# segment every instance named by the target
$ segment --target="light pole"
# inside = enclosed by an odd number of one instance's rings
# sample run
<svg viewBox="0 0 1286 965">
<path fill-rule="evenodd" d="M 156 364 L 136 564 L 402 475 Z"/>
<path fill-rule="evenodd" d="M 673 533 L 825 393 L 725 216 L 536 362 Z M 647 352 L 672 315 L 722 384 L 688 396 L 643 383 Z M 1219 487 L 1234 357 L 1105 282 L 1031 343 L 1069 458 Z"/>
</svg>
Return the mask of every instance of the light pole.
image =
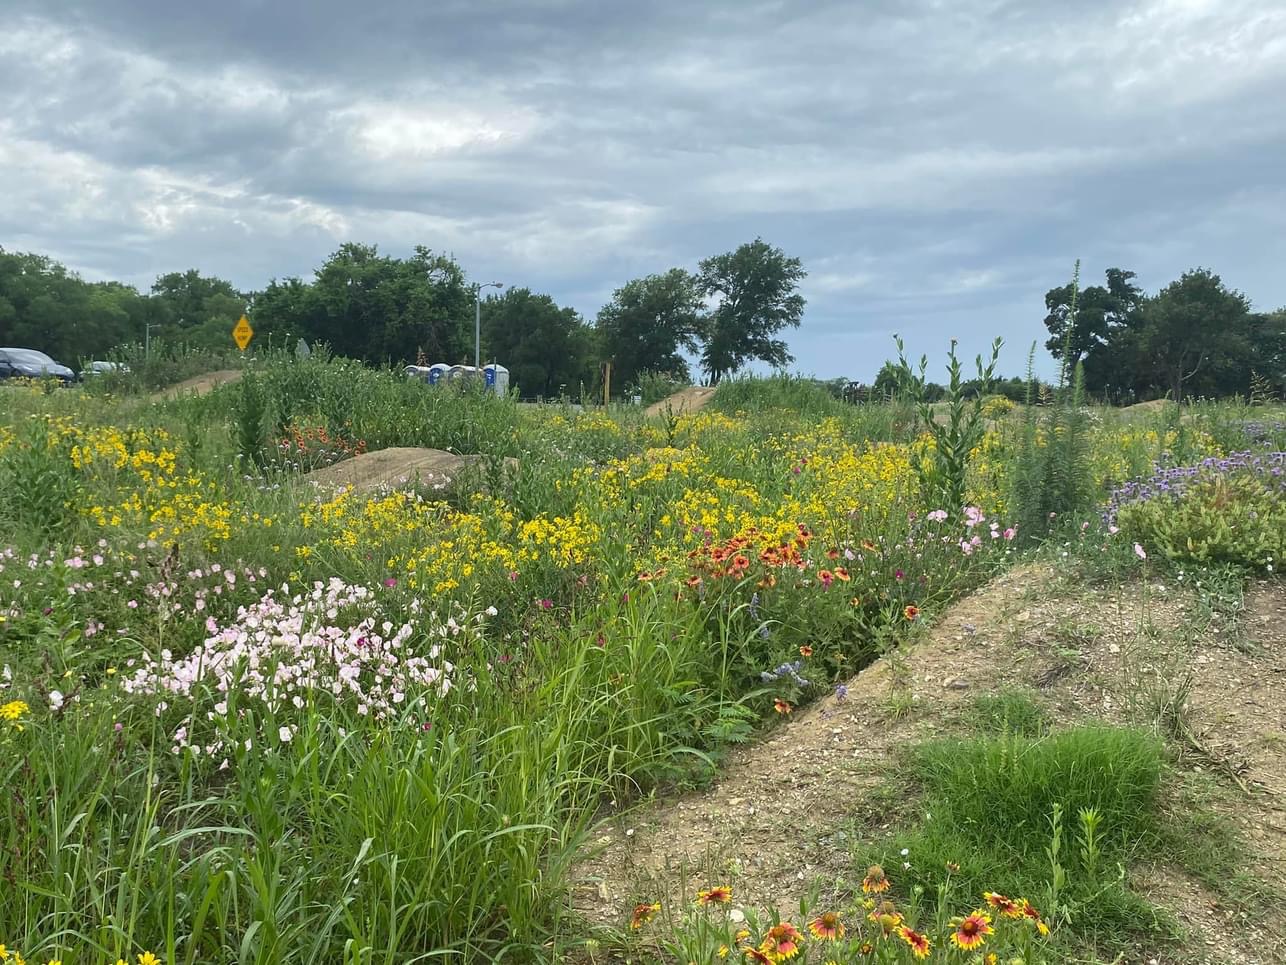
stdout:
<svg viewBox="0 0 1286 965">
<path fill-rule="evenodd" d="M 490 283 L 474 283 L 475 295 L 475 369 L 481 372 L 480 355 L 480 297 L 481 289 L 487 287 L 493 287 L 500 289 L 504 287 L 502 283 L 496 282 Z"/>
</svg>

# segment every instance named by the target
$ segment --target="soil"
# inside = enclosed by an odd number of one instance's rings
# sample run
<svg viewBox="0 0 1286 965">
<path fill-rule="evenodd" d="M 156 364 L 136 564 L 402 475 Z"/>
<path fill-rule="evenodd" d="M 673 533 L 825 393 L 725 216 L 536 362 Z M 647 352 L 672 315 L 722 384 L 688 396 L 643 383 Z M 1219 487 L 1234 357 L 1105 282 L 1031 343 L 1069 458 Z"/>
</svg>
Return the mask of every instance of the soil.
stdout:
<svg viewBox="0 0 1286 965">
<path fill-rule="evenodd" d="M 1240 619 L 1209 618 L 1193 588 L 1173 581 L 1091 587 L 1049 566 L 1031 565 L 1014 569 L 952 607 L 912 645 L 877 662 L 847 682 L 846 699 L 827 695 L 729 757 L 714 783 L 703 789 L 605 816 L 595 828 L 575 878 L 573 907 L 592 924 L 619 928 L 637 901 L 688 896 L 711 880 L 733 880 L 739 907 L 791 910 L 819 883 L 823 901 L 853 869 L 849 857 L 855 843 L 883 838 L 905 815 L 906 803 L 888 799 L 899 748 L 966 729 L 963 715 L 974 695 L 1007 687 L 1029 690 L 1043 703 L 1056 726 L 1093 722 L 1160 722 L 1181 769 L 1216 783 L 1218 792 L 1206 804 L 1226 813 L 1256 857 L 1250 875 L 1279 894 L 1286 889 L 1286 597 L 1282 582 L 1260 582 L 1250 587 Z M 1139 948 L 1139 962 L 1286 962 L 1286 931 L 1277 918 L 1226 907 L 1208 888 L 1175 867 L 1137 869 L 1145 895 L 1181 923 L 1189 936 L 1181 947 Z"/>
<path fill-rule="evenodd" d="M 677 415 L 682 412 L 695 413 L 705 407 L 712 398 L 715 391 L 715 387 L 690 386 L 646 408 L 644 412 L 645 416 L 650 417 L 662 415 L 669 411 Z"/>
<path fill-rule="evenodd" d="M 187 379 L 157 393 L 152 397 L 154 401 L 167 401 L 190 395 L 203 395 L 220 386 L 238 381 L 242 376 L 242 370 L 220 370 L 207 373 Z"/>
<path fill-rule="evenodd" d="M 433 489 L 445 489 L 452 485 L 466 468 L 475 466 L 485 457 L 477 455 L 462 455 L 438 449 L 393 447 L 365 453 L 333 465 L 304 474 L 300 480 L 319 486 L 339 488 L 349 486 L 360 493 L 414 483 Z M 507 466 L 516 465 L 516 459 L 505 459 Z"/>
</svg>

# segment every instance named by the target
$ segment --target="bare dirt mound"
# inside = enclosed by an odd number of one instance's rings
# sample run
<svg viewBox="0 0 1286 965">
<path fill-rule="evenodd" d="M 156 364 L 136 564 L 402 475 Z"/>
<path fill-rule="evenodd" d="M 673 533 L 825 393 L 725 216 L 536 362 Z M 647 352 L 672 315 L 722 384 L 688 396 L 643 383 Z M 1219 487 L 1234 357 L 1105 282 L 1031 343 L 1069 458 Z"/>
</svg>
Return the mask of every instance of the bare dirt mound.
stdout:
<svg viewBox="0 0 1286 965">
<path fill-rule="evenodd" d="M 368 452 L 336 464 L 304 474 L 300 479 L 319 486 L 336 487 L 352 486 L 356 491 L 368 491 L 417 483 L 433 489 L 447 489 L 467 470 L 486 458 L 479 455 L 462 455 L 438 449 L 394 447 Z M 506 458 L 506 466 L 514 466 L 517 460 Z"/>
<path fill-rule="evenodd" d="M 220 370 L 207 373 L 184 380 L 154 395 L 153 401 L 167 401 L 190 395 L 204 395 L 219 386 L 238 381 L 242 376 L 242 370 Z"/>
<path fill-rule="evenodd" d="M 1169 399 L 1157 399 L 1122 407 L 1119 411 L 1123 416 L 1139 416 L 1155 414 L 1165 411 L 1171 403 Z"/>
<path fill-rule="evenodd" d="M 682 412 L 694 413 L 705 407 L 713 396 L 715 391 L 714 387 L 690 386 L 650 406 L 645 410 L 644 415 L 649 417 L 662 415 L 669 411 L 677 415 Z"/>
<path fill-rule="evenodd" d="M 1016 568 L 949 609 L 919 642 L 874 664 L 848 682 L 844 700 L 830 694 L 728 758 L 714 785 L 606 817 L 595 827 L 574 879 L 573 908 L 589 921 L 619 928 L 636 902 L 686 899 L 711 882 L 733 881 L 739 908 L 773 908 L 788 915 L 818 882 L 825 902 L 840 876 L 850 876 L 853 844 L 880 840 L 915 813 L 887 796 L 900 749 L 925 739 L 967 731 L 966 714 L 976 694 L 1014 687 L 1034 694 L 1055 724 L 1151 722 L 1164 733 L 1183 770 L 1211 777 L 1219 790 L 1213 806 L 1236 825 L 1258 860 L 1246 871 L 1280 895 L 1286 882 L 1286 708 L 1286 584 L 1265 581 L 1250 588 L 1241 617 L 1211 616 L 1188 586 L 1138 581 L 1115 587 L 1092 586 L 1041 564 Z M 1277 916 L 1251 921 L 1183 870 L 1164 866 L 1139 869 L 1138 886 L 1149 899 L 1171 913 L 1193 936 L 1185 961 L 1286 962 L 1286 932 Z M 1209 945 L 1225 949 L 1229 957 L 1211 959 Z M 1145 961 L 1162 949 L 1143 949 Z"/>
</svg>

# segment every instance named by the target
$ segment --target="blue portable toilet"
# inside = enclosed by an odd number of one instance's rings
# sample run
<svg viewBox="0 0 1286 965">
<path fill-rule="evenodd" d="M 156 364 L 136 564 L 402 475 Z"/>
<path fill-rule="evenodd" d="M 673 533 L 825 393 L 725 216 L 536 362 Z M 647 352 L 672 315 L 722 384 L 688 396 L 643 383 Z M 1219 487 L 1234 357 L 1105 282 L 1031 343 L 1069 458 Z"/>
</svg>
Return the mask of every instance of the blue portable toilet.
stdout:
<svg viewBox="0 0 1286 965">
<path fill-rule="evenodd" d="M 507 395 L 509 386 L 509 369 L 495 362 L 484 367 L 484 374 L 487 391 L 499 395 Z"/>
<path fill-rule="evenodd" d="M 437 363 L 429 366 L 427 380 L 430 385 L 436 385 L 441 381 L 445 380 L 450 366 L 444 363 Z"/>
</svg>

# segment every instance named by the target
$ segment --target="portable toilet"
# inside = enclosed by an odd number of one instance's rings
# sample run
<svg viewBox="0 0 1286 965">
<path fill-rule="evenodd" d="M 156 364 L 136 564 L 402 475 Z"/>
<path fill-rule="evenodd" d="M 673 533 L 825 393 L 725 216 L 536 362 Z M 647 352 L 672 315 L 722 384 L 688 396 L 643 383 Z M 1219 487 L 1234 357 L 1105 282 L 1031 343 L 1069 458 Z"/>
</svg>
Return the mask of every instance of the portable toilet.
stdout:
<svg viewBox="0 0 1286 965">
<path fill-rule="evenodd" d="M 449 367 L 446 374 L 447 381 L 453 381 L 467 380 L 477 376 L 478 370 L 474 367 L 469 365 L 457 364 Z"/>
<path fill-rule="evenodd" d="M 450 366 L 444 363 L 436 363 L 428 367 L 428 371 L 427 380 L 430 385 L 436 385 L 440 382 L 445 380 L 450 369 Z"/>
<path fill-rule="evenodd" d="M 414 380 L 427 381 L 429 373 L 429 371 L 426 367 L 415 365 L 408 365 L 404 367 L 404 373 L 407 378 Z"/>
<path fill-rule="evenodd" d="M 484 367 L 484 374 L 487 391 L 502 396 L 507 395 L 509 386 L 509 369 L 495 362 Z"/>
</svg>

